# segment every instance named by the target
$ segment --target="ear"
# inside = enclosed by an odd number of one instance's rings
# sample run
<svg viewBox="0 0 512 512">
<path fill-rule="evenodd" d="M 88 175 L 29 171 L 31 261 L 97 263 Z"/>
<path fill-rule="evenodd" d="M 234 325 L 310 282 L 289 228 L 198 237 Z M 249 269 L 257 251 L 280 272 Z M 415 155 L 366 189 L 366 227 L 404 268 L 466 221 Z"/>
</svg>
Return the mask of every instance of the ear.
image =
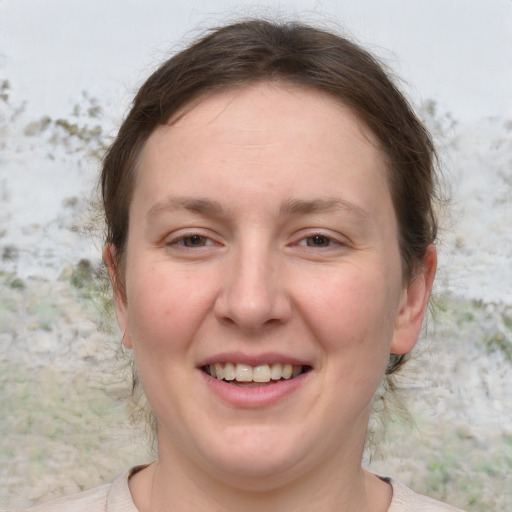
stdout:
<svg viewBox="0 0 512 512">
<path fill-rule="evenodd" d="M 125 347 L 131 349 L 132 347 L 131 339 L 128 333 L 128 317 L 126 297 L 124 286 L 121 285 L 119 274 L 119 270 L 117 266 L 116 253 L 116 247 L 110 243 L 104 246 L 103 251 L 103 259 L 107 269 L 113 293 L 116 317 L 118 325 L 123 334 L 122 342 Z"/>
<path fill-rule="evenodd" d="M 432 286 L 437 266 L 437 251 L 432 243 L 428 247 L 419 272 L 403 291 L 400 302 L 398 315 L 396 320 L 394 336 L 390 348 L 390 352 L 396 354 L 405 354 L 411 351 L 414 347 L 417 341 L 430 296 Z"/>
</svg>

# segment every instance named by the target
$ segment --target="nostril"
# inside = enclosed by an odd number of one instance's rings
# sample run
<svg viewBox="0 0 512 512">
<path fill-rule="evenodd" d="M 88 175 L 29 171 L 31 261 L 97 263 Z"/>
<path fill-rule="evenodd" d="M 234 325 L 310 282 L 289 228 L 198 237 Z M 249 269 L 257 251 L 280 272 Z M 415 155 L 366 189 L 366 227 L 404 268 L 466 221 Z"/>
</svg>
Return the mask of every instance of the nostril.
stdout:
<svg viewBox="0 0 512 512">
<path fill-rule="evenodd" d="M 226 325 L 235 325 L 244 331 L 251 332 L 286 322 L 290 315 L 291 307 L 288 296 L 283 288 L 279 278 L 272 269 L 271 255 L 258 253 L 262 247 L 268 244 L 259 244 L 250 251 L 245 249 L 232 264 L 231 273 L 228 268 L 223 278 L 223 287 L 216 299 L 214 310 L 216 317 Z"/>
</svg>

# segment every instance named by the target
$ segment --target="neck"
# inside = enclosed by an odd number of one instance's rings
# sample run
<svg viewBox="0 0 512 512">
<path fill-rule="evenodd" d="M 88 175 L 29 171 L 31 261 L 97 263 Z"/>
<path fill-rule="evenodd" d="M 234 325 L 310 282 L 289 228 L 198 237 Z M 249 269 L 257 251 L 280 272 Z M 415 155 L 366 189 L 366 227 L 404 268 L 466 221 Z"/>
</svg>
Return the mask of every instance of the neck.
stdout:
<svg viewBox="0 0 512 512">
<path fill-rule="evenodd" d="M 388 484 L 363 470 L 360 465 L 360 454 L 353 453 L 359 450 L 346 450 L 342 457 L 333 457 L 320 467 L 292 479 L 284 475 L 241 478 L 235 475 L 222 475 L 215 477 L 180 457 L 179 453 L 167 453 L 161 450 L 159 460 L 132 478 L 130 486 L 137 508 L 142 512 L 172 512 L 186 510 L 217 512 L 232 512 L 242 510 L 246 512 L 276 511 L 283 512 L 331 512 L 335 510 L 341 512 L 386 512 L 391 499 L 391 489 Z"/>
</svg>

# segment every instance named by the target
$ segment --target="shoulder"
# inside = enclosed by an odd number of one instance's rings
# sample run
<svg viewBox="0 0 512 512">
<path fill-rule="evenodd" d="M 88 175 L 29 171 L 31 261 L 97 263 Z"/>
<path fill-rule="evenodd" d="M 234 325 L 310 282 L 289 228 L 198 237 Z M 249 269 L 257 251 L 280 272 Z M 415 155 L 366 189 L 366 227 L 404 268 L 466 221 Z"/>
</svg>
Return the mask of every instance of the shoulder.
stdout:
<svg viewBox="0 0 512 512">
<path fill-rule="evenodd" d="M 77 494 L 53 500 L 43 504 L 28 509 L 24 512 L 39 512 L 62 511 L 77 512 L 88 511 L 93 512 L 106 510 L 107 497 L 111 488 L 112 484 L 108 484 Z"/>
<path fill-rule="evenodd" d="M 382 478 L 392 486 L 393 490 L 393 497 L 388 512 L 464 512 L 459 509 L 416 493 L 401 483 L 391 478 Z"/>
<path fill-rule="evenodd" d="M 49 502 L 27 509 L 22 512 L 137 512 L 131 496 L 128 484 L 129 477 L 140 469 L 140 467 L 135 467 L 123 473 L 110 484 L 105 485 L 77 494 L 53 500 Z"/>
</svg>

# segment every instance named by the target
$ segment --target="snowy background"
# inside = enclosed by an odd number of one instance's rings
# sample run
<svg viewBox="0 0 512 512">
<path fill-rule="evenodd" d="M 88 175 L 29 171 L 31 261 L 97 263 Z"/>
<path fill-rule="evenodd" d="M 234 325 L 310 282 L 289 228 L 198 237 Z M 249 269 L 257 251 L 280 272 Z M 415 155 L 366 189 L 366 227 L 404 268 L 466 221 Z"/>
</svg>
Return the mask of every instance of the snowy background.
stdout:
<svg viewBox="0 0 512 512">
<path fill-rule="evenodd" d="M 439 141 L 450 205 L 443 213 L 435 322 L 403 380 L 402 403 L 409 411 L 413 427 L 393 417 L 384 427 L 376 420 L 374 442 L 379 445 L 371 461 L 375 469 L 398 477 L 418 490 L 473 511 L 501 510 L 512 502 L 512 261 L 512 0 L 377 0 L 232 2 L 217 0 L 0 0 L 0 503 L 16 508 L 108 481 L 127 465 L 149 458 L 139 429 L 126 426 L 129 410 L 118 400 L 129 389 L 116 352 L 116 333 L 109 332 L 108 303 L 97 276 L 101 241 L 88 234 L 92 219 L 88 201 L 95 184 L 102 149 L 115 132 L 137 88 L 158 63 L 211 26 L 242 16 L 259 15 L 306 20 L 349 34 L 378 55 L 404 80 L 399 84 L 423 114 Z"/>
</svg>

